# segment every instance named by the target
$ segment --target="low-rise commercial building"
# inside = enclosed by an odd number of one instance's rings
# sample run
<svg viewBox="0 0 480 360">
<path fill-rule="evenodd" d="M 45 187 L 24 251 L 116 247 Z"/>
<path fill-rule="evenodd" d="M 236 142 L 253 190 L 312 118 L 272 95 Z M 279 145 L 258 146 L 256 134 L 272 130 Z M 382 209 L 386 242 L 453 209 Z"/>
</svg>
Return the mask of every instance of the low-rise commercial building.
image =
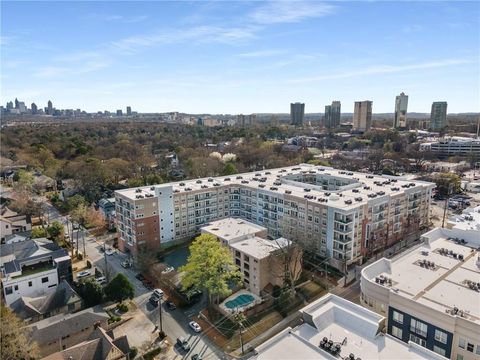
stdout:
<svg viewBox="0 0 480 360">
<path fill-rule="evenodd" d="M 422 235 L 422 243 L 391 259 L 383 258 L 364 268 L 361 275 L 361 303 L 388 317 L 387 332 L 405 342 L 414 342 L 448 358 L 459 360 L 468 360 L 479 359 L 480 353 L 480 256 L 480 231 L 437 228 Z"/>
<path fill-rule="evenodd" d="M 2 272 L 2 276 L 1 280 L 3 289 L 3 294 L 6 304 L 9 305 L 22 297 L 37 297 L 42 296 L 52 291 L 62 280 L 73 281 L 72 272 L 71 259 L 66 250 L 59 247 L 51 241 L 46 239 L 34 239 L 8 244 L 4 244 L 0 246 L 0 253 L 1 257 L 0 262 Z"/>
<path fill-rule="evenodd" d="M 394 337 L 383 332 L 385 325 L 385 318 L 367 309 L 332 294 L 329 294 L 300 310 L 303 324 L 283 331 L 255 349 L 256 354 L 253 359 L 258 360 L 325 359 L 342 359 L 361 360 L 388 359 L 397 360 L 420 359 L 439 360 L 445 358 L 412 342 L 404 343 Z"/>
<path fill-rule="evenodd" d="M 420 146 L 420 151 L 430 151 L 440 158 L 444 158 L 451 157 L 455 156 L 466 157 L 470 155 L 480 155 L 480 138 L 471 138 L 455 136 L 441 138 L 437 141 L 421 143 Z"/>
<path fill-rule="evenodd" d="M 328 167 L 301 164 L 294 166 L 222 177 L 198 179 L 116 191 L 116 218 L 120 250 L 136 255 L 140 246 L 158 250 L 161 246 L 189 240 L 199 233 L 201 227 L 213 221 L 229 217 L 241 218 L 267 228 L 269 239 L 284 237 L 297 243 L 319 257 L 330 259 L 331 265 L 340 269 L 362 261 L 363 256 L 377 252 L 396 243 L 420 237 L 420 230 L 427 226 L 433 183 L 401 179 L 397 177 L 376 175 L 338 170 Z"/>
</svg>

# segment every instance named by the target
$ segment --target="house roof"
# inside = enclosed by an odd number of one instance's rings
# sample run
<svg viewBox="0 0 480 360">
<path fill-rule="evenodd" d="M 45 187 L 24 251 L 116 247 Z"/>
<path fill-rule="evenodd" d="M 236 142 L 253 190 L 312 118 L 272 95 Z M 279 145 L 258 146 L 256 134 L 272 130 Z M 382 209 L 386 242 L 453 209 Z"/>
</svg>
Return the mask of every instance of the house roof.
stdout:
<svg viewBox="0 0 480 360">
<path fill-rule="evenodd" d="M 36 341 L 40 344 L 47 343 L 57 339 L 61 336 L 75 333 L 98 322 L 106 321 L 110 318 L 103 310 L 101 307 L 94 307 L 72 314 L 61 314 L 42 320 L 31 325 L 28 326 L 32 331 L 31 340 Z"/>
<path fill-rule="evenodd" d="M 27 319 L 37 315 L 45 314 L 54 310 L 82 300 L 80 297 L 70 285 L 67 281 L 63 280 L 58 285 L 53 291 L 44 296 L 34 298 L 26 297 L 22 297 L 11 304 L 11 307 L 17 316 L 23 319 Z"/>
</svg>

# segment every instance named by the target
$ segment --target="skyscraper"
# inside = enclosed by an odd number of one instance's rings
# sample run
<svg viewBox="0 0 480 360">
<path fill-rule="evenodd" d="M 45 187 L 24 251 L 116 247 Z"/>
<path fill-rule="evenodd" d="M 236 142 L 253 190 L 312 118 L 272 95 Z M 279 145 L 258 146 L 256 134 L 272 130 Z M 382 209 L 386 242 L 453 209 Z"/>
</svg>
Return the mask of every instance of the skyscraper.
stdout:
<svg viewBox="0 0 480 360">
<path fill-rule="evenodd" d="M 11 101 L 9 102 L 7 102 L 6 106 L 6 110 L 9 111 L 13 109 L 14 107 L 13 102 Z"/>
<path fill-rule="evenodd" d="M 363 132 L 370 130 L 371 126 L 372 116 L 372 101 L 363 101 L 355 102 L 354 108 L 353 123 L 353 130 Z"/>
<path fill-rule="evenodd" d="M 132 114 L 131 107 L 129 106 L 126 107 L 126 112 L 127 116 L 131 116 Z"/>
<path fill-rule="evenodd" d="M 32 103 L 31 106 L 31 113 L 33 114 L 37 114 L 38 112 L 38 108 L 36 104 L 34 103 Z"/>
<path fill-rule="evenodd" d="M 19 102 L 17 98 L 15 98 L 15 109 L 18 109 L 19 107 Z"/>
<path fill-rule="evenodd" d="M 396 96 L 395 103 L 395 108 L 393 126 L 395 128 L 406 128 L 407 126 L 407 115 L 408 99 L 408 95 L 406 95 L 402 92 L 400 95 Z"/>
<path fill-rule="evenodd" d="M 430 128 L 435 131 L 441 130 L 446 127 L 447 104 L 447 102 L 433 102 L 432 105 L 431 109 L 430 124 Z"/>
<path fill-rule="evenodd" d="M 117 109 L 119 110 L 116 110 L 116 115 L 119 116 L 123 116 L 123 113 L 121 109 Z"/>
<path fill-rule="evenodd" d="M 304 117 L 305 104 L 303 103 L 295 102 L 297 103 L 291 103 L 291 124 L 294 125 L 303 125 Z"/>
<path fill-rule="evenodd" d="M 331 105 L 329 105 L 325 106 L 325 127 L 330 129 L 333 128 L 337 128 L 340 124 L 341 109 L 341 105 L 340 101 L 333 101 Z"/>
<path fill-rule="evenodd" d="M 49 115 L 53 115 L 53 105 L 51 101 L 49 100 L 47 104 L 47 114 Z"/>
</svg>

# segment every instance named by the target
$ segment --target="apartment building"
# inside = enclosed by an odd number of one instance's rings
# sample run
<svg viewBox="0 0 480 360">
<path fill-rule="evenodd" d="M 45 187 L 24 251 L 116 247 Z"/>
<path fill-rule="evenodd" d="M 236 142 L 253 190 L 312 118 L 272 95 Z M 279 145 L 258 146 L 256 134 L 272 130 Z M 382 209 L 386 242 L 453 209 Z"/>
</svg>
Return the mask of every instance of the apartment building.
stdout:
<svg viewBox="0 0 480 360">
<path fill-rule="evenodd" d="M 383 258 L 364 268 L 361 275 L 361 301 L 363 305 L 387 316 L 387 333 L 405 342 L 414 342 L 450 359 L 459 360 L 471 360 L 480 358 L 480 250 L 480 231 L 437 228 L 422 235 L 422 243 L 392 259 Z"/>
<path fill-rule="evenodd" d="M 373 101 L 359 101 L 355 102 L 354 106 L 353 123 L 353 130 L 360 132 L 365 132 L 370 130 L 372 122 L 372 107 Z"/>
<path fill-rule="evenodd" d="M 363 256 L 373 253 L 398 242 L 420 237 L 420 229 L 427 226 L 432 189 L 435 184 L 419 181 L 408 181 L 401 178 L 338 170 L 328 167 L 301 164 L 301 165 L 236 175 L 192 180 L 116 191 L 116 218 L 119 237 L 119 249 L 136 255 L 142 245 L 156 250 L 162 245 L 189 240 L 199 233 L 201 227 L 212 221 L 230 217 L 237 217 L 265 227 L 270 239 L 284 237 L 300 244 L 309 251 L 323 258 L 329 258 L 333 266 L 342 269 L 350 264 L 361 262 Z"/>
<path fill-rule="evenodd" d="M 346 360 L 377 359 L 406 360 L 411 359 L 440 360 L 445 358 L 412 342 L 405 344 L 393 336 L 384 333 L 385 318 L 356 304 L 332 294 L 328 294 L 303 308 L 300 312 L 303 323 L 293 328 L 287 328 L 255 349 L 254 360 L 324 359 L 329 360 L 341 359 Z"/>
<path fill-rule="evenodd" d="M 276 286 L 283 286 L 285 267 L 285 261 L 290 261 L 288 268 L 293 272 L 301 272 L 301 255 L 296 248 L 292 247 L 292 243 L 288 240 L 284 238 L 280 238 L 273 240 L 269 240 L 265 238 L 268 233 L 267 229 L 263 227 L 238 218 L 227 218 L 212 222 L 201 228 L 201 232 L 213 235 L 221 241 L 223 245 L 229 248 L 235 263 L 239 270 L 243 275 L 244 287 L 251 292 L 260 296 L 262 291 L 269 285 Z M 283 256 L 282 250 L 296 252 L 287 258 Z"/>
</svg>

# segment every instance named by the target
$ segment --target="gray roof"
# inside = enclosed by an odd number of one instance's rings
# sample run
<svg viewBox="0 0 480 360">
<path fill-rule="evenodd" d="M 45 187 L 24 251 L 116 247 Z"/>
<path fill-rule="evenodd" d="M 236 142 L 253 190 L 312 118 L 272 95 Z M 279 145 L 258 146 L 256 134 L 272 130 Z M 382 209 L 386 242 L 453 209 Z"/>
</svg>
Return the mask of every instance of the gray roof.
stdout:
<svg viewBox="0 0 480 360">
<path fill-rule="evenodd" d="M 109 317 L 101 307 L 97 306 L 72 314 L 61 314 L 42 320 L 31 325 L 28 326 L 32 330 L 31 341 L 36 341 L 40 344 L 47 343 L 57 339 L 62 336 L 76 333 L 87 327 L 91 326 L 97 322 L 107 321 Z"/>
<path fill-rule="evenodd" d="M 67 281 L 62 280 L 55 289 L 46 295 L 36 298 L 22 297 L 14 302 L 10 306 L 17 316 L 23 319 L 28 319 L 34 316 L 46 314 L 64 306 L 81 301 L 80 297 L 73 289 Z"/>
</svg>

